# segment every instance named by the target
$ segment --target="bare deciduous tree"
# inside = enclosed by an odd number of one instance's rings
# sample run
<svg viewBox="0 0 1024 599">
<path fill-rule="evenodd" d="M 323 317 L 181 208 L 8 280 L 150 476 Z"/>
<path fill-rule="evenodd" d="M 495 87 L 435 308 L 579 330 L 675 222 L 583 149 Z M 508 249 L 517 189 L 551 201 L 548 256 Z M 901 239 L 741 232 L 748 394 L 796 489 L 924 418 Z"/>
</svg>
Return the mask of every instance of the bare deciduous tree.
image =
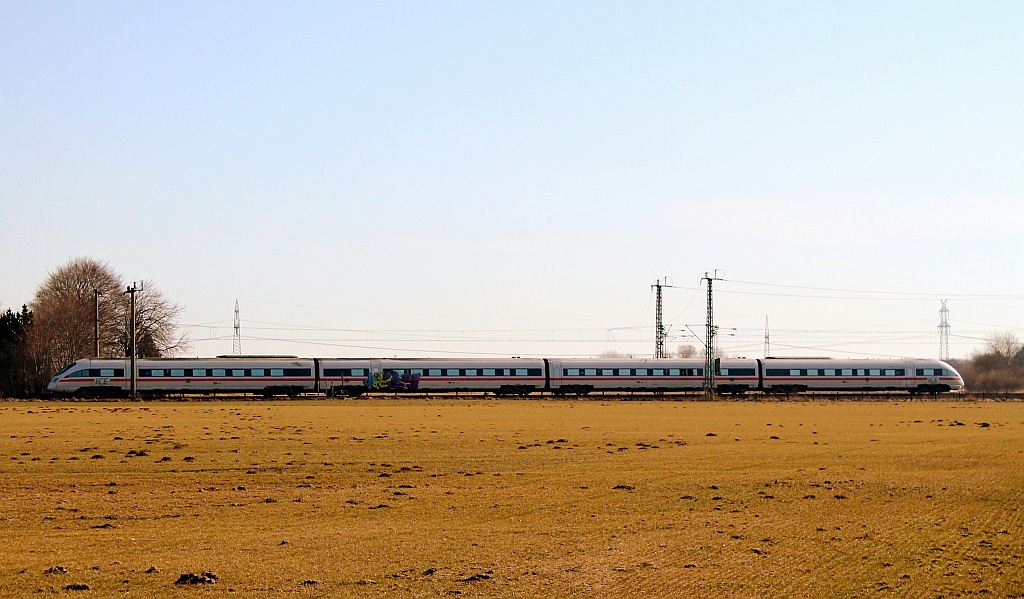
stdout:
<svg viewBox="0 0 1024 599">
<path fill-rule="evenodd" d="M 38 289 L 30 307 L 35 315 L 32 343 L 33 353 L 41 368 L 50 374 L 76 359 L 95 355 L 96 292 L 99 291 L 99 343 L 101 356 L 126 356 L 129 348 L 130 303 L 123 280 L 108 264 L 87 258 L 76 258 L 52 272 Z M 152 356 L 172 355 L 187 348 L 187 337 L 177 332 L 181 307 L 165 299 L 152 283 L 146 282 L 145 291 L 136 294 L 137 327 L 139 355 Z"/>
<path fill-rule="evenodd" d="M 992 355 L 1005 360 L 1007 364 L 1012 363 L 1022 350 L 1022 343 L 1011 330 L 1006 332 L 994 333 L 986 340 L 986 352 Z"/>
<path fill-rule="evenodd" d="M 33 353 L 43 368 L 52 372 L 80 357 L 94 355 L 94 334 L 96 291 L 100 293 L 99 321 L 101 355 L 113 355 L 117 348 L 115 332 L 118 328 L 123 313 L 122 280 L 107 264 L 84 258 L 74 259 L 52 272 L 39 288 L 30 306 L 35 316 L 35 322 L 32 341 Z"/>
<path fill-rule="evenodd" d="M 698 357 L 698 353 L 696 347 L 691 344 L 686 344 L 678 346 L 676 353 L 676 357 L 685 359 L 686 358 L 693 358 Z"/>
</svg>

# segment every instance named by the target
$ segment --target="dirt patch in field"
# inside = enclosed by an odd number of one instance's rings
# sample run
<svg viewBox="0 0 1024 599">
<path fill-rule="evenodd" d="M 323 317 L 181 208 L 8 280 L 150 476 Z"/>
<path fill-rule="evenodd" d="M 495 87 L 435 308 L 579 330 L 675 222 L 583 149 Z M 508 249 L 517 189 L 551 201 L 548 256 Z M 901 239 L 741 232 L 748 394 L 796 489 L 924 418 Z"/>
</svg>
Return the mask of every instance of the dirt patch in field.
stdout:
<svg viewBox="0 0 1024 599">
<path fill-rule="evenodd" d="M 79 591 L 76 595 L 293 594 L 423 596 L 779 596 L 796 597 L 892 595 L 1010 597 L 1024 589 L 1024 548 L 1020 513 L 1024 483 L 1024 404 L 869 403 L 865 404 L 546 401 L 348 401 L 296 403 L 96 404 L 0 404 L 0 537 L 0 587 L 15 595 Z"/>
</svg>

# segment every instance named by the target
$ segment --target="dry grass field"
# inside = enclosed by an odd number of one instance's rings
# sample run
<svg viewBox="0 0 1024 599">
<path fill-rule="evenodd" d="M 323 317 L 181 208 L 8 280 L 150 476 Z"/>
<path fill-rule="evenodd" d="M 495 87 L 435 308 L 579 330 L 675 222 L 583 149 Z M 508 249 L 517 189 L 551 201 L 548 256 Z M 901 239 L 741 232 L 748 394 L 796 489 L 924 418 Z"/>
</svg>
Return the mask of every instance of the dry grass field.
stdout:
<svg viewBox="0 0 1024 599">
<path fill-rule="evenodd" d="M 620 597 L 1024 597 L 1024 403 L 797 403 L 426 400 L 297 402 L 91 403 L 0 403 L 0 593 L 6 596 L 167 596 Z"/>
</svg>

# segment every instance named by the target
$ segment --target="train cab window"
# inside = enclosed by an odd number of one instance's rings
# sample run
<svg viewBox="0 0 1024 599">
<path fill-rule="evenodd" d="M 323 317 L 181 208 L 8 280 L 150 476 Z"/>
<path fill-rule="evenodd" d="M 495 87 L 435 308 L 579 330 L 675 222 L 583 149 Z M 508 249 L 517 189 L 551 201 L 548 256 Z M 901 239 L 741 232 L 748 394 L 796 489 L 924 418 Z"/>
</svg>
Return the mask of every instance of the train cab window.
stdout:
<svg viewBox="0 0 1024 599">
<path fill-rule="evenodd" d="M 192 369 L 192 376 L 195 377 L 203 377 L 207 376 L 207 372 L 206 369 Z"/>
<path fill-rule="evenodd" d="M 635 373 L 637 377 L 638 376 L 647 376 L 648 374 L 648 370 L 646 369 L 636 369 Z"/>
<path fill-rule="evenodd" d="M 589 368 L 584 370 L 585 374 L 585 376 L 596 376 L 597 374 L 597 369 L 596 369 Z"/>
<path fill-rule="evenodd" d="M 655 376 L 664 376 L 664 370 L 662 369 L 653 369 L 652 371 L 652 375 Z"/>
<path fill-rule="evenodd" d="M 170 372 L 170 376 L 175 377 L 184 377 L 185 373 L 184 369 L 171 369 Z"/>
<path fill-rule="evenodd" d="M 441 376 L 441 369 L 428 369 L 428 374 L 429 376 L 434 377 Z"/>
<path fill-rule="evenodd" d="M 449 376 L 459 376 L 460 371 L 456 368 L 457 369 L 446 369 L 446 375 Z"/>
<path fill-rule="evenodd" d="M 565 370 L 565 375 L 568 376 L 579 376 L 580 374 L 580 370 L 576 368 L 569 368 Z"/>
<path fill-rule="evenodd" d="M 491 376 L 491 377 L 495 376 L 495 369 L 491 368 L 484 368 L 483 370 L 482 368 L 483 376 Z"/>
<path fill-rule="evenodd" d="M 870 371 L 869 375 L 872 376 L 880 376 L 882 370 L 878 369 L 870 369 Z"/>
</svg>

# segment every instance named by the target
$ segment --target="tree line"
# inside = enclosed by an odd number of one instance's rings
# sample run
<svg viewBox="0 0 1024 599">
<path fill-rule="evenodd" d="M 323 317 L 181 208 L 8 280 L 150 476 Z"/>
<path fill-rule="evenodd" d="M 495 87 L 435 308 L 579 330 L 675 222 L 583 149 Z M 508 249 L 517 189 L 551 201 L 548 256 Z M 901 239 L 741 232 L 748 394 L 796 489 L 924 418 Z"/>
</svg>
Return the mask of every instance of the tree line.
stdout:
<svg viewBox="0 0 1024 599">
<path fill-rule="evenodd" d="M 1015 392 L 1024 390 L 1024 347 L 1013 332 L 995 333 L 987 339 L 984 350 L 975 353 L 966 359 L 949 361 L 960 372 L 964 379 L 966 388 L 971 391 L 1003 393 L 1001 392 Z"/>
<path fill-rule="evenodd" d="M 50 379 L 58 370 L 82 357 L 129 357 L 131 347 L 131 305 L 124 279 L 108 264 L 87 258 L 77 258 L 51 272 L 37 290 L 33 299 L 16 312 L 9 308 L 0 317 L 0 397 L 31 397 L 43 394 Z M 151 281 L 142 281 L 140 292 L 135 294 L 136 334 L 136 354 L 141 357 L 164 357 L 176 355 L 188 348 L 188 337 L 179 331 L 180 306 L 166 299 Z"/>
</svg>

